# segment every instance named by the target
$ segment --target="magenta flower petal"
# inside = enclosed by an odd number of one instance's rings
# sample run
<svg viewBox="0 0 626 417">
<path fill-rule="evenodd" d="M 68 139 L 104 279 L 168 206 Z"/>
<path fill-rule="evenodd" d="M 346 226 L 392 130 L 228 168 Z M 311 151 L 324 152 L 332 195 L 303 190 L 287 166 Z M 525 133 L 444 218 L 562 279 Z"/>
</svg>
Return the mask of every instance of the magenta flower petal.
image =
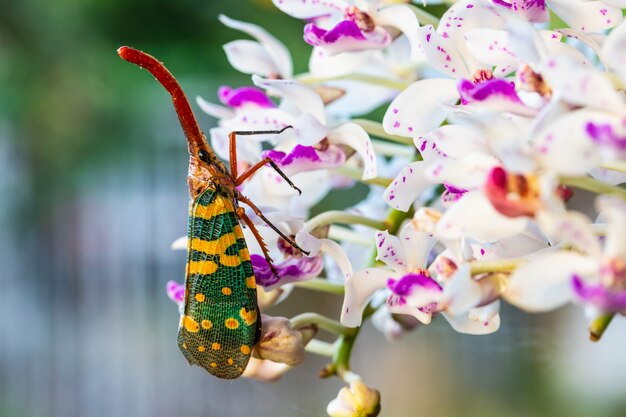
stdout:
<svg viewBox="0 0 626 417">
<path fill-rule="evenodd" d="M 492 0 L 494 4 L 505 7 L 517 13 L 532 22 L 545 22 L 550 18 L 545 4 L 545 0 Z"/>
<path fill-rule="evenodd" d="M 605 312 L 614 313 L 626 313 L 626 290 L 616 291 L 602 285 L 592 285 L 585 282 L 582 278 L 577 275 L 573 275 L 571 283 L 574 292 L 579 299 L 585 303 L 588 303 Z"/>
<path fill-rule="evenodd" d="M 276 276 L 271 269 L 266 259 L 262 256 L 253 253 L 251 260 L 257 283 L 267 290 L 270 290 L 289 283 L 302 281 L 314 278 L 323 270 L 323 260 L 321 256 L 307 257 L 289 257 L 282 262 L 273 264 L 278 276 Z"/>
<path fill-rule="evenodd" d="M 288 153 L 275 150 L 264 151 L 262 156 L 271 158 L 288 175 L 292 175 L 296 173 L 341 166 L 345 161 L 346 155 L 339 147 L 331 145 L 323 150 L 317 149 L 311 146 L 297 145 Z"/>
<path fill-rule="evenodd" d="M 391 37 L 383 28 L 375 28 L 373 31 L 364 33 L 353 20 L 345 20 L 340 22 L 330 30 L 323 29 L 312 23 L 307 24 L 304 29 L 304 39 L 309 45 L 322 47 L 326 53 L 333 55 L 342 52 L 355 51 L 384 48 L 391 43 Z"/>
<path fill-rule="evenodd" d="M 516 92 L 514 83 L 500 79 L 495 78 L 482 82 L 474 83 L 466 79 L 459 79 L 457 86 L 461 99 L 462 104 L 470 104 L 476 102 L 480 102 L 492 99 L 495 97 L 499 98 L 503 98 L 511 102 L 521 104 L 521 101 Z"/>
<path fill-rule="evenodd" d="M 261 89 L 253 87 L 248 87 L 232 88 L 228 86 L 221 86 L 218 90 L 218 97 L 222 103 L 232 108 L 238 108 L 248 104 L 252 104 L 262 108 L 274 108 L 276 106 Z"/>
<path fill-rule="evenodd" d="M 442 287 L 428 275 L 422 274 L 409 273 L 403 276 L 398 280 L 390 278 L 387 283 L 387 287 L 392 293 L 387 302 L 391 307 L 396 306 L 403 306 L 407 304 L 422 309 L 426 309 L 429 311 L 421 310 L 426 313 L 434 313 L 434 308 L 432 298 L 432 293 L 439 294 L 443 292 Z"/>
<path fill-rule="evenodd" d="M 610 124 L 603 124 L 590 122 L 586 124 L 585 130 L 593 142 L 600 146 L 612 149 L 619 155 L 622 157 L 626 157 L 626 135 L 619 135 Z"/>
<path fill-rule="evenodd" d="M 184 301 L 185 286 L 174 281 L 168 281 L 166 285 L 166 291 L 169 298 L 173 301 L 179 305 L 181 305 Z"/>
</svg>

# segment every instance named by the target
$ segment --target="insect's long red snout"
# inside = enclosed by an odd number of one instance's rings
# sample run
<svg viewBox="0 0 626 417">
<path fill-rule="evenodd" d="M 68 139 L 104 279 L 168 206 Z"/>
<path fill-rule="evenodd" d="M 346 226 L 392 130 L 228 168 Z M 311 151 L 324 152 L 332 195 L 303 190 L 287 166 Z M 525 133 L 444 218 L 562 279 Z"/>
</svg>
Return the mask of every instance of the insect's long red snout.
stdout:
<svg viewBox="0 0 626 417">
<path fill-rule="evenodd" d="M 172 98 L 173 104 L 188 142 L 190 152 L 193 153 L 200 149 L 208 150 L 204 137 L 189 103 L 180 85 L 173 76 L 162 63 L 152 56 L 139 50 L 126 46 L 122 46 L 117 51 L 119 56 L 126 61 L 133 63 L 149 71 L 169 93 Z"/>
</svg>

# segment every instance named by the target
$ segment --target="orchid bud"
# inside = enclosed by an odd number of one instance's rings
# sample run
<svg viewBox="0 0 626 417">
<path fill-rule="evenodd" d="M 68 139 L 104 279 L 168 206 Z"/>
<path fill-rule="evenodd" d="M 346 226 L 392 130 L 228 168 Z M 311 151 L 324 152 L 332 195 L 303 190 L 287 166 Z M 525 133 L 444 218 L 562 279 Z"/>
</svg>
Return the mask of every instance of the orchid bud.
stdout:
<svg viewBox="0 0 626 417">
<path fill-rule="evenodd" d="M 328 404 L 327 409 L 328 415 L 332 417 L 376 417 L 380 412 L 380 395 L 379 391 L 367 386 L 359 379 L 350 383 L 349 387 L 343 387 L 339 392 L 337 397 Z"/>
</svg>

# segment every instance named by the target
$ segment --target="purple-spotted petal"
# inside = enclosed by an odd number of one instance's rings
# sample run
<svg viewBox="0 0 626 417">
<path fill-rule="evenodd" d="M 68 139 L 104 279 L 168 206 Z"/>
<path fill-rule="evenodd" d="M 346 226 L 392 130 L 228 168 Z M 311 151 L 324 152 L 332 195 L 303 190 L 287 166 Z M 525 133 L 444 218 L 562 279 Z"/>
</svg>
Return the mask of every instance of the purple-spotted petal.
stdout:
<svg viewBox="0 0 626 417">
<path fill-rule="evenodd" d="M 458 79 L 457 86 L 461 100 L 461 104 L 465 105 L 477 103 L 482 103 L 492 101 L 497 103 L 491 106 L 499 110 L 507 111 L 509 107 L 523 105 L 516 91 L 514 82 L 496 78 L 476 83 L 466 79 Z"/>
<path fill-rule="evenodd" d="M 432 25 L 429 25 L 418 28 L 418 36 L 422 46 L 422 50 L 428 62 L 438 71 L 455 79 L 461 77 L 467 78 L 471 77 L 471 73 L 458 49 L 454 42 L 445 35 L 441 35 L 437 33 Z"/>
<path fill-rule="evenodd" d="M 502 6 L 520 15 L 530 21 L 535 23 L 546 22 L 549 18 L 549 14 L 545 4 L 545 0 L 491 0 L 495 5 Z"/>
<path fill-rule="evenodd" d="M 265 258 L 259 255 L 253 254 L 251 260 L 257 283 L 267 290 L 271 290 L 275 288 L 286 284 L 308 280 L 318 276 L 323 269 L 324 264 L 321 256 L 305 257 L 307 256 L 297 257 L 289 257 L 284 261 L 273 264 L 278 276 L 274 274 Z"/>
<path fill-rule="evenodd" d="M 459 98 L 458 92 L 454 81 L 447 79 L 424 79 L 414 83 L 397 96 L 388 107 L 383 120 L 383 127 L 387 133 L 413 138 L 426 133 L 438 127 L 445 119 L 447 114 L 443 106 L 455 104 Z"/>
<path fill-rule="evenodd" d="M 479 305 L 483 299 L 483 292 L 480 285 L 472 278 L 470 268 L 467 263 L 463 263 L 446 284 L 444 291 L 444 299 L 443 303 L 447 313 L 451 315 L 456 316 L 463 314 L 467 314 L 469 310 Z"/>
<path fill-rule="evenodd" d="M 441 298 L 442 289 L 440 285 L 428 275 L 421 273 L 409 273 L 397 279 L 390 278 L 387 282 L 387 287 L 392 293 L 388 300 L 388 305 L 392 307 L 396 305 L 406 305 L 429 310 L 432 303 L 437 303 Z M 424 311 L 427 312 L 435 312 L 433 311 Z"/>
<path fill-rule="evenodd" d="M 375 238 L 377 247 L 377 255 L 376 259 L 384 263 L 393 269 L 397 274 L 402 274 L 407 272 L 409 267 L 407 255 L 403 246 L 399 238 L 390 234 L 386 231 L 378 231 Z"/>
<path fill-rule="evenodd" d="M 304 39 L 308 44 L 318 47 L 322 47 L 327 54 L 332 55 L 344 52 L 351 52 L 375 49 L 381 49 L 387 46 L 391 43 L 392 39 L 388 32 L 380 27 L 376 27 L 372 32 L 364 32 L 360 30 L 356 23 L 350 20 L 345 20 L 338 23 L 334 28 L 327 30 L 321 28 L 311 23 L 307 24 L 304 29 Z"/>
<path fill-rule="evenodd" d="M 575 295 L 583 303 L 592 305 L 596 308 L 604 312 L 611 313 L 626 313 L 626 290 L 616 290 L 608 288 L 600 284 L 590 284 L 586 282 L 578 275 L 573 275 L 571 281 L 571 285 Z"/>
<path fill-rule="evenodd" d="M 340 322 L 347 327 L 356 327 L 361 325 L 363 312 L 369 301 L 375 292 L 385 287 L 388 279 L 391 273 L 379 268 L 369 268 L 357 272 L 345 280 L 345 293 Z"/>
<path fill-rule="evenodd" d="M 218 97 L 222 103 L 232 108 L 238 108 L 249 105 L 265 108 L 271 108 L 276 107 L 275 105 L 263 91 L 257 88 L 249 87 L 232 88 L 227 86 L 221 86 L 218 90 Z"/>
<path fill-rule="evenodd" d="M 345 162 L 345 153 L 338 147 L 331 145 L 324 150 L 320 150 L 310 146 L 296 145 L 289 153 L 273 150 L 264 151 L 262 157 L 270 157 L 281 169 L 288 176 L 301 172 L 321 169 L 332 168 L 340 166 Z"/>
<path fill-rule="evenodd" d="M 444 184 L 462 190 L 474 189 L 483 185 L 490 171 L 495 167 L 499 165 L 499 161 L 491 155 L 477 152 L 473 152 L 457 160 L 450 158 L 440 158 L 430 163 L 426 170 L 426 175 L 433 183 Z"/>
<path fill-rule="evenodd" d="M 581 64 L 570 57 L 557 55 L 549 57 L 542 71 L 542 75 L 553 90 L 561 95 L 563 100 L 572 104 L 612 111 L 618 114 L 623 114 L 626 110 L 623 97 L 616 93 L 610 81 L 605 74 L 595 69 Z"/>
<path fill-rule="evenodd" d="M 519 63 L 519 58 L 510 45 L 509 32 L 504 30 L 498 30 L 487 28 L 478 28 L 470 31 L 465 34 L 465 38 L 467 46 L 473 55 L 482 62 L 489 65 L 502 66 L 515 65 Z"/>
<path fill-rule="evenodd" d="M 267 60 L 268 68 L 272 67 L 272 72 L 264 71 L 261 72 L 257 71 L 250 72 L 242 71 L 251 74 L 257 74 L 266 76 L 271 75 L 278 75 L 284 78 L 289 78 L 292 76 L 293 68 L 291 56 L 287 48 L 273 36 L 264 29 L 256 25 L 231 19 L 224 15 L 220 15 L 219 20 L 225 25 L 229 27 L 246 33 L 253 37 L 258 41 L 264 52 L 263 56 Z"/>
<path fill-rule="evenodd" d="M 387 188 L 384 193 L 384 201 L 391 207 L 401 211 L 407 211 L 422 192 L 435 183 L 430 178 L 426 176 L 427 163 L 423 161 L 419 161 L 408 164 L 405 168 L 403 168 L 391 184 Z"/>
<path fill-rule="evenodd" d="M 582 276 L 590 276 L 597 272 L 599 265 L 597 261 L 589 257 L 572 252 L 556 251 L 542 253 L 533 257 L 516 269 L 511 276 L 505 296 L 508 302 L 527 311 L 539 312 L 552 310 L 562 306 L 572 300 L 571 277 L 575 274 Z"/>
<path fill-rule="evenodd" d="M 166 285 L 166 291 L 169 298 L 174 302 L 180 306 L 184 303 L 185 286 L 174 281 L 168 281 Z"/>
<path fill-rule="evenodd" d="M 622 12 L 619 7 L 611 7 L 600 1 L 572 0 L 549 0 L 550 8 L 569 26 L 574 29 L 589 32 L 598 32 L 618 25 L 622 20 Z"/>
<path fill-rule="evenodd" d="M 452 124 L 443 126 L 414 139 L 414 144 L 422 156 L 425 161 L 430 161 L 436 158 L 443 157 L 460 158 L 474 152 L 489 154 L 492 149 L 485 143 L 484 136 L 480 131 L 466 126 Z"/>
<path fill-rule="evenodd" d="M 416 216 L 412 221 L 402 228 L 398 237 L 404 251 L 408 255 L 405 261 L 408 270 L 414 271 L 418 269 L 425 269 L 430 251 L 437 241 L 428 230 L 431 226 L 430 224 L 426 225 L 418 220 Z"/>
<path fill-rule="evenodd" d="M 372 143 L 369 136 L 362 127 L 354 123 L 346 123 L 332 130 L 327 137 L 330 144 L 345 145 L 355 150 L 359 155 L 363 162 L 363 168 L 362 179 L 367 180 L 372 179 L 378 176 L 377 162 Z"/>
<path fill-rule="evenodd" d="M 624 128 L 622 132 L 618 132 L 616 127 L 608 123 L 600 123 L 588 122 L 585 127 L 587 133 L 592 142 L 601 147 L 605 148 L 616 156 L 616 159 L 626 159 L 626 117 L 623 124 Z"/>
</svg>

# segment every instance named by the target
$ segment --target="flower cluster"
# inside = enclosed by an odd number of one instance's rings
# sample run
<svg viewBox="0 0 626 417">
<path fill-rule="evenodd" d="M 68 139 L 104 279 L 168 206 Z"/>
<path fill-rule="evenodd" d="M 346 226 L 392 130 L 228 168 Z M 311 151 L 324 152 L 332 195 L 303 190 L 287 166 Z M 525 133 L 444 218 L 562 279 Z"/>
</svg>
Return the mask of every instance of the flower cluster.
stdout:
<svg viewBox="0 0 626 417">
<path fill-rule="evenodd" d="M 625 0 L 457 0 L 439 17 L 429 14 L 428 0 L 418 4 L 386 0 L 273 0 L 277 9 L 303 21 L 303 42 L 313 46 L 308 73 L 295 75 L 288 48 L 262 27 L 221 16 L 221 23 L 252 38 L 233 41 L 223 46 L 229 63 L 237 70 L 251 75 L 251 85 L 219 88 L 216 100 L 197 98 L 200 108 L 218 121 L 209 139 L 218 156 L 229 158 L 229 131 L 287 129 L 283 133 L 241 137 L 236 144 L 241 170 L 267 157 L 277 164 L 303 192 L 300 196 L 274 170 L 264 168 L 241 188 L 287 236 L 291 236 L 309 255 L 299 252 L 254 218 L 275 262 L 271 267 L 252 239 L 248 239 L 259 290 L 261 312 L 284 299 L 295 286 L 344 296 L 340 315 L 335 319 L 307 311 L 291 319 L 264 317 L 264 332 L 253 353 L 254 359 L 244 376 L 274 380 L 304 359 L 304 350 L 333 358 L 322 376 L 340 376 L 347 385 L 326 409 L 331 416 L 374 416 L 380 412 L 380 395 L 349 368 L 349 354 L 362 324 L 368 319 L 392 341 L 442 316 L 458 332 L 483 336 L 496 331 L 507 318 L 499 315 L 502 301 L 529 312 L 552 310 L 570 302 L 583 306 L 592 340 L 599 340 L 614 315 L 626 315 L 626 188 L 626 131 L 626 23 L 622 22 Z M 311 210 L 333 190 L 349 190 L 357 181 L 370 186 L 367 198 L 350 209 L 329 211 L 310 217 Z M 384 104 L 387 109 L 382 121 L 356 119 Z M 170 281 L 167 294 L 180 304 L 185 287 Z M 591 213 L 590 191 L 595 194 L 596 221 L 574 209 L 584 207 Z M 319 329 L 338 336 L 332 344 L 313 338 Z M 550 24 L 550 12 L 561 19 L 568 27 Z"/>
</svg>

